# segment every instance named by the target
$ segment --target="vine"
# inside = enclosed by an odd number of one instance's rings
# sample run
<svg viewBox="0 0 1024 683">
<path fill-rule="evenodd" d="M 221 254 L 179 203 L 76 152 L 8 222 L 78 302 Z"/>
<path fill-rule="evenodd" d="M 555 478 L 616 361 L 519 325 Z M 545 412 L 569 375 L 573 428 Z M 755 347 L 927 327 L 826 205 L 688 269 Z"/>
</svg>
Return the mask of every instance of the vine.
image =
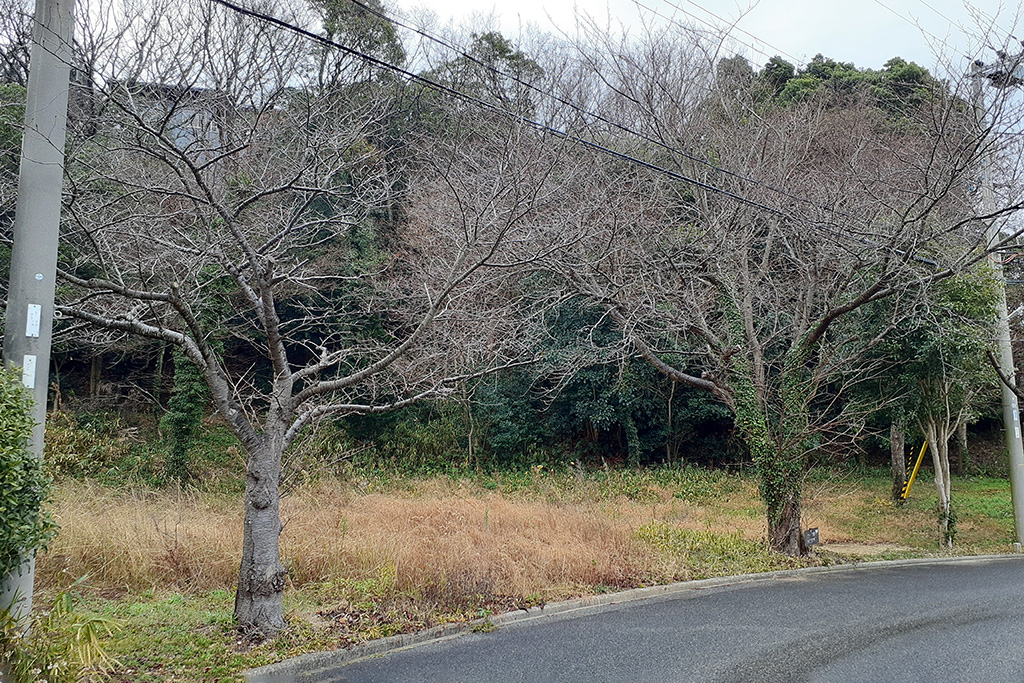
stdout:
<svg viewBox="0 0 1024 683">
<path fill-rule="evenodd" d="M 938 513 L 938 521 L 940 533 L 940 542 L 943 547 L 952 548 L 958 532 L 957 523 L 958 518 L 955 511 L 951 506 L 948 510 L 944 510 L 940 507 Z"/>
<path fill-rule="evenodd" d="M 185 483 L 192 475 L 190 466 L 189 453 L 194 444 L 209 402 L 209 390 L 202 372 L 188 359 L 180 349 L 175 349 L 173 357 L 174 367 L 174 384 L 171 398 L 168 403 L 168 410 L 160 422 L 160 427 L 168 437 L 170 450 L 166 464 L 166 475 Z"/>
<path fill-rule="evenodd" d="M 806 365 L 810 352 L 802 340 L 790 349 L 783 360 L 782 375 L 774 414 L 768 396 L 761 395 L 754 381 L 754 369 L 749 366 L 750 360 L 744 353 L 735 353 L 730 357 L 728 369 L 733 392 L 735 423 L 749 450 L 759 478 L 759 493 L 765 505 L 773 547 L 782 543 L 792 530 L 782 528 L 794 519 L 798 519 L 804 466 L 804 454 L 808 450 L 805 406 L 808 380 Z M 743 323 L 735 306 L 725 306 L 731 329 L 735 338 L 745 338 Z"/>
</svg>

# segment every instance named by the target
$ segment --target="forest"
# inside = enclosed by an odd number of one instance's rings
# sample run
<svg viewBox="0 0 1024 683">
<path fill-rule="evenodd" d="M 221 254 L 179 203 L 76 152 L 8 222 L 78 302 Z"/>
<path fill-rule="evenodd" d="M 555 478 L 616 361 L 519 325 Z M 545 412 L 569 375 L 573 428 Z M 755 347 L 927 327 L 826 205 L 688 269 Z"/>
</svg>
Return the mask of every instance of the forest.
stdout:
<svg viewBox="0 0 1024 683">
<path fill-rule="evenodd" d="M 998 443 L 1001 424 L 993 329 L 1005 296 L 1020 233 L 1020 98 L 1008 82 L 971 73 L 941 77 L 896 55 L 877 70 L 818 55 L 802 66 L 777 56 L 760 65 L 737 54 L 727 38 L 679 24 L 624 37 L 592 27 L 571 40 L 535 33 L 513 40 L 494 30 L 426 30 L 394 20 L 378 0 L 318 0 L 239 7 L 227 2 L 140 0 L 77 17 L 73 51 L 46 463 L 50 477 L 186 492 L 229 481 L 245 510 L 232 619 L 248 632 L 272 637 L 287 628 L 282 596 L 295 575 L 282 559 L 282 497 L 308 482 L 388 467 L 427 477 L 457 472 L 606 472 L 693 468 L 754 476 L 767 549 L 797 558 L 809 555 L 802 518 L 805 484 L 821 468 L 891 467 L 894 499 L 907 479 L 906 457 L 927 439 L 938 493 L 938 544 L 952 546 L 956 516 L 950 470 L 1005 473 L 1003 445 L 986 465 L 970 458 L 968 428 Z M 0 50 L 0 263 L 10 263 L 31 19 L 12 9 L 2 19 Z M 212 475 L 210 451 L 226 472 Z"/>
</svg>

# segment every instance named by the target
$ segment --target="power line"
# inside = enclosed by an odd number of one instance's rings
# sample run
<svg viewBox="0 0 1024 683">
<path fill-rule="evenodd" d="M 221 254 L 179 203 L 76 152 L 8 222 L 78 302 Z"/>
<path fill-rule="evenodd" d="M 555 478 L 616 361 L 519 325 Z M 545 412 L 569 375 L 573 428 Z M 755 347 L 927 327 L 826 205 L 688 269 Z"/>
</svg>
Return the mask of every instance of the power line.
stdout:
<svg viewBox="0 0 1024 683">
<path fill-rule="evenodd" d="M 806 224 L 820 231 L 836 234 L 840 238 L 846 238 L 876 249 L 884 249 L 901 256 L 908 256 L 907 252 L 891 247 L 880 245 L 869 239 L 844 234 L 822 223 L 798 216 L 794 216 L 782 210 L 687 176 L 683 174 L 557 129 L 455 89 L 387 62 L 275 17 L 242 7 L 227 0 L 212 1 L 236 12 L 295 33 L 325 45 L 331 46 L 373 65 L 398 74 L 410 80 L 526 124 L 537 130 L 654 171 L 671 178 L 729 198 L 793 221 Z M 914 255 L 908 255 L 912 260 L 934 266 L 938 265 L 933 260 Z M 860 219 L 869 226 L 871 221 Z"/>
<path fill-rule="evenodd" d="M 755 179 L 717 165 L 622 124 L 590 111 L 549 91 L 540 88 L 481 60 L 464 50 L 419 28 L 395 20 L 386 14 L 360 0 L 349 0 L 354 4 L 377 17 L 410 31 L 454 51 L 466 59 L 495 74 L 513 81 L 543 96 L 569 107 L 584 118 L 589 117 L 672 153 L 724 174 L 776 193 L 790 200 L 802 203 L 822 211 L 860 222 L 866 227 L 871 228 L 871 221 L 815 202 L 760 180 Z M 688 28 L 674 19 L 665 17 L 682 28 Z"/>
<path fill-rule="evenodd" d="M 874 0 L 874 2 L 911 26 L 933 38 L 937 43 L 947 46 L 947 40 L 940 38 L 933 33 L 924 28 L 920 24 L 913 21 L 884 3 L 880 0 Z"/>
<path fill-rule="evenodd" d="M 680 23 L 675 17 L 669 16 L 660 12 L 656 9 L 644 4 L 639 0 L 633 0 L 636 5 L 676 25 L 689 30 L 698 30 L 708 35 L 713 35 L 717 38 L 727 37 L 734 42 L 746 47 L 763 57 L 771 58 L 773 55 L 751 44 L 737 38 L 721 28 L 702 19 L 673 4 L 665 1 L 671 6 L 679 12 L 694 20 L 711 28 L 712 32 L 705 29 L 700 29 Z"/>
<path fill-rule="evenodd" d="M 901 14 L 897 12 L 893 9 L 879 0 L 874 0 L 875 3 L 887 10 L 894 15 L 914 27 L 919 28 L 917 25 L 908 18 Z"/>
<path fill-rule="evenodd" d="M 922 4 L 940 17 L 948 21 L 951 26 L 955 26 L 965 34 L 969 34 L 970 30 L 966 27 L 962 21 L 955 21 L 925 0 L 918 0 Z M 987 20 L 991 22 L 990 27 L 994 26 L 996 20 L 978 7 L 973 8 Z M 939 40 L 934 34 L 928 33 L 934 37 Z"/>
<path fill-rule="evenodd" d="M 926 0 L 919 0 L 919 2 L 939 16 L 947 21 L 952 25 L 955 25 L 961 28 L 963 28 L 961 24 L 952 20 L 946 15 L 927 2 Z"/>
<path fill-rule="evenodd" d="M 692 26 L 686 26 L 673 17 L 662 13 L 656 9 L 645 4 L 639 0 L 633 0 L 636 5 L 641 8 L 676 25 L 692 31 L 699 31 L 704 34 L 714 36 L 717 38 L 727 37 L 731 40 L 750 49 L 764 57 L 771 57 L 773 55 L 739 39 L 722 30 L 721 28 L 707 22 L 674 5 L 672 5 L 676 10 L 681 12 L 687 16 L 712 28 L 713 32 L 706 29 L 698 29 Z"/>
<path fill-rule="evenodd" d="M 587 110 L 568 100 L 521 79 L 479 59 L 463 49 L 416 27 L 398 21 L 360 0 L 349 0 L 354 4 L 377 17 L 410 31 L 455 52 L 479 66 L 495 74 L 508 79 L 560 104 L 565 105 L 585 118 L 589 117 L 672 153 L 727 175 L 774 192 L 789 199 L 807 204 L 827 212 L 835 212 L 834 209 L 817 204 L 810 200 L 795 195 L 785 190 L 719 166 L 689 153 L 594 112 Z"/>
<path fill-rule="evenodd" d="M 804 63 L 802 60 L 762 39 L 755 35 L 741 28 L 735 23 L 729 21 L 717 14 L 698 4 L 692 0 L 685 1 L 730 26 L 730 28 L 741 32 L 756 41 L 774 50 L 780 55 L 784 55 L 792 59 L 798 64 Z M 688 12 L 670 0 L 662 0 L 667 4 L 675 8 L 694 19 L 714 28 L 721 31 L 721 28 Z M 736 41 L 753 48 L 764 56 L 769 56 L 767 52 L 763 52 L 742 41 Z"/>
<path fill-rule="evenodd" d="M 918 0 L 923 4 L 952 25 L 957 27 L 965 33 L 969 33 L 969 30 L 962 21 L 955 21 L 924 0 Z M 975 20 L 983 19 L 989 23 L 989 29 L 994 28 L 997 17 L 990 14 L 983 9 L 979 5 L 975 5 L 969 8 L 976 14 Z"/>
<path fill-rule="evenodd" d="M 778 194 L 787 199 L 807 205 L 822 211 L 858 222 L 870 229 L 873 225 L 870 220 L 839 210 L 833 207 L 825 206 L 784 189 L 714 164 L 622 124 L 590 111 L 549 91 L 543 89 L 512 74 L 506 73 L 491 64 L 482 61 L 458 46 L 418 28 L 396 20 L 361 0 L 349 0 L 354 4 L 377 17 L 410 31 L 451 50 L 490 72 L 508 79 L 568 107 L 585 118 L 589 117 L 658 147 L 711 169 Z M 706 21 L 691 14 L 668 0 L 664 1 L 687 15 L 713 28 L 717 28 Z M 658 14 L 684 29 L 691 28 L 670 17 Z M 633 0 L 640 6 L 651 11 L 655 11 L 637 0 Z M 748 32 L 743 32 L 759 41 L 758 37 Z M 708 10 L 704 10 L 713 16 L 722 18 Z M 692 0 L 686 0 L 692 4 Z"/>
<path fill-rule="evenodd" d="M 325 45 L 333 47 L 373 65 L 396 73 L 410 80 L 503 115 L 520 121 L 538 130 L 636 164 L 664 174 L 675 179 L 794 220 L 800 220 L 775 207 L 771 207 L 729 191 L 604 146 L 510 111 L 500 106 L 460 91 L 367 54 L 272 16 L 242 7 L 226 0 L 212 1 L 237 12 L 293 32 Z"/>
</svg>

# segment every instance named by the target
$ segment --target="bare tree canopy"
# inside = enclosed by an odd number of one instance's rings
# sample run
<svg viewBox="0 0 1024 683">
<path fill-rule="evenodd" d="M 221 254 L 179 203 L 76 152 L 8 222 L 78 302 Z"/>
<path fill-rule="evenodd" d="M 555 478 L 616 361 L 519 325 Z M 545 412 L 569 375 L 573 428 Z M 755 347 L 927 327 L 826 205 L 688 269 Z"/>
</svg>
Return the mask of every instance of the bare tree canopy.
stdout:
<svg viewBox="0 0 1024 683">
<path fill-rule="evenodd" d="M 938 83 L 920 68 L 895 59 L 871 82 L 850 67 L 816 57 L 796 90 L 770 67 L 757 74 L 742 60 L 708 60 L 714 53 L 697 37 L 653 36 L 651 42 L 610 51 L 604 45 L 579 47 L 601 77 L 594 101 L 603 101 L 619 120 L 639 121 L 628 153 L 654 163 L 643 169 L 604 164 L 599 188 L 579 205 L 574 248 L 551 253 L 545 264 L 561 276 L 565 293 L 585 297 L 617 322 L 630 348 L 675 381 L 706 390 L 730 406 L 760 474 L 772 548 L 791 553 L 804 552 L 800 518 L 800 489 L 809 456 L 852 443 L 870 406 L 850 400 L 849 386 L 877 373 L 879 362 L 868 354 L 908 313 L 930 285 L 985 257 L 987 223 L 1017 211 L 1022 204 L 1011 172 L 1009 196 L 994 210 L 983 210 L 974 191 L 983 158 L 1004 141 L 990 124 L 981 126 L 971 103 L 971 82 Z M 873 304 L 884 299 L 904 301 L 879 318 Z M 991 113 L 1011 117 L 1017 112 L 1001 99 Z"/>
<path fill-rule="evenodd" d="M 535 205 L 551 201 L 545 181 L 562 152 L 539 144 L 536 132 L 512 120 L 483 117 L 440 101 L 418 106 L 416 91 L 396 82 L 324 80 L 322 56 L 296 36 L 198 1 L 153 14 L 154 20 L 101 26 L 82 60 L 91 66 L 90 80 L 81 87 L 69 164 L 61 277 L 67 286 L 59 311 L 98 330 L 142 336 L 178 346 L 203 372 L 217 409 L 241 441 L 247 454 L 245 543 L 235 612 L 240 625 L 268 634 L 284 627 L 280 598 L 285 574 L 278 555 L 281 455 L 305 427 L 326 416 L 385 411 L 448 392 L 464 378 L 529 359 L 529 336 L 518 332 L 508 311 L 519 295 L 507 274 L 516 265 L 503 252 Z"/>
</svg>

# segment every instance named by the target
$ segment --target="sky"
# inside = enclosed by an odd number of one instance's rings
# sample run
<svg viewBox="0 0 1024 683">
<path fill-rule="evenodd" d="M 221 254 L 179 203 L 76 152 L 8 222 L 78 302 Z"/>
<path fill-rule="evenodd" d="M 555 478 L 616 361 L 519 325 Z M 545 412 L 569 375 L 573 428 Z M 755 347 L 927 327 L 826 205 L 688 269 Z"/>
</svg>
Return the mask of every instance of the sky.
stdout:
<svg viewBox="0 0 1024 683">
<path fill-rule="evenodd" d="M 737 50 L 758 66 L 776 53 L 797 64 L 806 62 L 818 53 L 862 67 L 877 69 L 895 55 L 940 73 L 948 70 L 939 61 L 952 62 L 963 69 L 976 57 L 991 63 L 997 56 L 984 42 L 1002 48 L 1009 40 L 1010 52 L 1020 51 L 1020 45 L 1007 37 L 1016 31 L 1024 39 L 1024 30 L 1019 3 L 1009 0 L 979 0 L 968 5 L 960 0 L 650 0 L 526 0 L 490 4 L 489 0 L 392 0 L 402 13 L 426 9 L 435 13 L 441 23 L 480 22 L 481 18 L 492 11 L 503 34 L 515 37 L 522 27 L 531 23 L 545 31 L 574 33 L 576 11 L 584 12 L 603 26 L 622 27 L 634 34 L 647 22 L 682 22 L 703 28 L 735 26 L 731 32 Z M 987 33 L 993 37 L 983 41 L 978 37 Z"/>
</svg>

